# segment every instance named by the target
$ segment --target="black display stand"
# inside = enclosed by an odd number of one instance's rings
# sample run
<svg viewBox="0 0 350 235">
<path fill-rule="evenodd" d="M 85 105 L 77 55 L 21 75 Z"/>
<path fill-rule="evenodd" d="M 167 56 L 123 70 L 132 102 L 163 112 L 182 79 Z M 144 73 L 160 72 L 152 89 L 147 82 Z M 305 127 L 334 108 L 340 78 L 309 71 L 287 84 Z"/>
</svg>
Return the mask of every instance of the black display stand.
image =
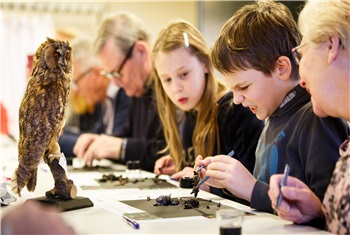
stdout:
<svg viewBox="0 0 350 235">
<path fill-rule="evenodd" d="M 37 201 L 44 204 L 54 206 L 60 210 L 61 212 L 68 211 L 85 208 L 90 207 L 92 207 L 94 205 L 92 201 L 88 198 L 84 197 L 77 197 L 73 199 L 66 200 L 60 199 L 52 199 L 48 198 L 45 196 L 41 197 L 40 197 L 29 199 L 27 200 L 32 200 Z"/>
</svg>

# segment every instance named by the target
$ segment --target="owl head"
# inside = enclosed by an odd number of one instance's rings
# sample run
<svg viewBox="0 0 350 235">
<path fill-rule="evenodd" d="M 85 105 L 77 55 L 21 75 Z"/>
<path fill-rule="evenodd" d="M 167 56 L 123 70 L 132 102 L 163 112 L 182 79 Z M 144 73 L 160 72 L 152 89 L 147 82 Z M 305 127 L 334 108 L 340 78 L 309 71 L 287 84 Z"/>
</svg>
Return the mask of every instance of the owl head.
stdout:
<svg viewBox="0 0 350 235">
<path fill-rule="evenodd" d="M 72 49 L 68 42 L 47 38 L 47 40 L 40 45 L 35 54 L 34 61 L 34 68 L 39 66 L 40 67 L 51 71 L 52 72 L 58 72 L 71 73 L 73 67 L 72 56 Z"/>
</svg>

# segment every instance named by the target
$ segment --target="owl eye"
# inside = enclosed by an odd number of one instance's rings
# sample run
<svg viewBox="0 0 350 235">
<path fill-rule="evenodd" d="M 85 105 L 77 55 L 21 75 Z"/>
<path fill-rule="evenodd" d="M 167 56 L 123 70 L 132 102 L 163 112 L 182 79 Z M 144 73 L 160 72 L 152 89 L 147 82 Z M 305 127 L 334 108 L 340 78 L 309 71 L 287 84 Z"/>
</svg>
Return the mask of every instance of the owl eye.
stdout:
<svg viewBox="0 0 350 235">
<path fill-rule="evenodd" d="M 56 52 L 52 55 L 54 55 L 54 58 L 58 58 L 59 56 L 60 55 Z"/>
<path fill-rule="evenodd" d="M 70 54 L 68 53 L 67 52 L 65 56 L 67 61 L 68 60 L 70 59 Z"/>
</svg>

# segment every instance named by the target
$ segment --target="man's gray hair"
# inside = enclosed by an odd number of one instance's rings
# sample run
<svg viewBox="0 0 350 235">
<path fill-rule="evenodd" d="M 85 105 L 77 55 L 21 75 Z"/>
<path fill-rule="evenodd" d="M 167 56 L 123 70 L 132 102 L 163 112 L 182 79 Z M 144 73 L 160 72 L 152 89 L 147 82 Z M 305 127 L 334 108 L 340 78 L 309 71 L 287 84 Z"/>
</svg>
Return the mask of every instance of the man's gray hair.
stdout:
<svg viewBox="0 0 350 235">
<path fill-rule="evenodd" d="M 97 37 L 95 41 L 95 53 L 99 53 L 104 46 L 108 38 L 112 36 L 114 39 L 116 44 L 125 55 L 135 41 L 144 41 L 149 42 L 149 35 L 146 31 L 143 22 L 135 15 L 131 13 L 127 12 L 120 12 L 115 15 L 105 18 L 102 22 L 98 30 Z"/>
</svg>

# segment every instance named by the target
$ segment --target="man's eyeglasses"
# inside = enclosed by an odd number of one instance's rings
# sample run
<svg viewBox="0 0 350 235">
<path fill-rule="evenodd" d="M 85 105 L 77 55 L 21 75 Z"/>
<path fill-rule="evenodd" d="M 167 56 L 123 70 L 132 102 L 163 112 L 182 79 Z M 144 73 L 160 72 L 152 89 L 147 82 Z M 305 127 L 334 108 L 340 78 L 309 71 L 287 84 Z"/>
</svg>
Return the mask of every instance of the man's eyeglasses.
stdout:
<svg viewBox="0 0 350 235">
<path fill-rule="evenodd" d="M 121 72 L 126 62 L 131 58 L 133 50 L 135 46 L 135 43 L 133 43 L 133 44 L 129 49 L 126 55 L 126 56 L 122 62 L 118 70 L 112 70 L 111 72 L 101 71 L 101 75 L 102 75 L 110 79 L 115 78 L 121 79 L 120 78 L 122 77 Z"/>
<path fill-rule="evenodd" d="M 297 63 L 298 66 L 299 64 L 301 59 L 301 55 L 298 51 L 299 49 L 307 45 L 307 43 L 300 45 L 292 49 L 292 54 L 296 63 Z"/>
<path fill-rule="evenodd" d="M 72 81 L 72 85 L 71 86 L 73 90 L 77 91 L 78 89 L 78 82 L 84 78 L 85 76 L 91 72 L 92 68 L 91 67 L 89 68 L 78 76 L 75 80 L 76 81 Z"/>
</svg>

